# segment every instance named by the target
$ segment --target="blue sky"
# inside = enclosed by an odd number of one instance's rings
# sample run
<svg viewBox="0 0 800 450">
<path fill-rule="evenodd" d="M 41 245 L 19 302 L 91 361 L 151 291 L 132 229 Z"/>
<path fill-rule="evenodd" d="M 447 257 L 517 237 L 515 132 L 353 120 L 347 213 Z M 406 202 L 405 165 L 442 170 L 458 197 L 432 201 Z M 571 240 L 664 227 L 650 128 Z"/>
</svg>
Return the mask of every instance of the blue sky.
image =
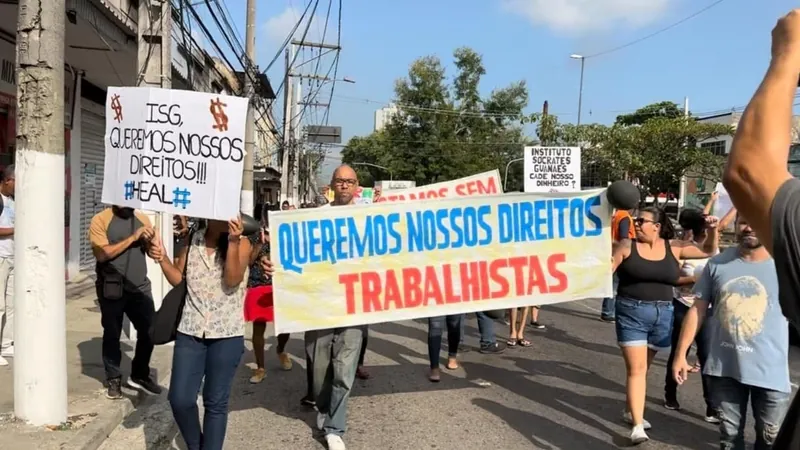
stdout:
<svg viewBox="0 0 800 450">
<path fill-rule="evenodd" d="M 482 54 L 487 72 L 480 88 L 486 93 L 516 80 L 526 79 L 530 92 L 529 112 L 540 110 L 543 101 L 548 99 L 551 113 L 558 114 L 561 121 L 575 122 L 577 114 L 580 62 L 569 58 L 572 53 L 589 55 L 625 44 L 671 24 L 711 4 L 711 0 L 344 0 L 342 15 L 342 47 L 339 75 L 355 79 L 355 84 L 337 83 L 333 99 L 330 122 L 343 127 L 344 139 L 372 132 L 374 111 L 393 98 L 393 81 L 406 75 L 410 62 L 423 55 L 438 55 L 449 68 L 453 49 L 467 45 Z M 798 3 L 788 0 L 725 0 L 704 13 L 657 36 L 618 51 L 586 60 L 582 122 L 612 123 L 616 115 L 653 102 L 669 100 L 681 103 L 687 96 L 694 114 L 745 106 L 763 74 L 769 59 L 770 32 L 777 19 Z M 258 63 L 264 68 L 272 58 L 309 0 L 271 0 L 258 3 Z M 244 35 L 245 0 L 225 0 L 240 34 Z M 329 1 L 322 0 L 308 38 L 318 40 Z M 274 86 L 279 85 L 284 63 L 282 57 L 269 74 Z M 329 32 L 327 41 L 334 41 L 335 33 Z M 330 164 L 336 164 L 334 149 Z"/>
</svg>

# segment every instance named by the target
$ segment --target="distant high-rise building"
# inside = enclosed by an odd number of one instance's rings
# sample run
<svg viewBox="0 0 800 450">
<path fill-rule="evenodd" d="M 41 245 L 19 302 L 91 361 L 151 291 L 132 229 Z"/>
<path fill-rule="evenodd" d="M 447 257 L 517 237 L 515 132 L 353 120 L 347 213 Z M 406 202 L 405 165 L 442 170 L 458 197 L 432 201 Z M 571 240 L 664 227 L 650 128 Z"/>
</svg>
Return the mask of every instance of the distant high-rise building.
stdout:
<svg viewBox="0 0 800 450">
<path fill-rule="evenodd" d="M 374 120 L 374 131 L 378 131 L 384 128 L 386 124 L 390 123 L 393 118 L 398 112 L 398 108 L 393 104 L 382 108 L 375 111 Z"/>
</svg>

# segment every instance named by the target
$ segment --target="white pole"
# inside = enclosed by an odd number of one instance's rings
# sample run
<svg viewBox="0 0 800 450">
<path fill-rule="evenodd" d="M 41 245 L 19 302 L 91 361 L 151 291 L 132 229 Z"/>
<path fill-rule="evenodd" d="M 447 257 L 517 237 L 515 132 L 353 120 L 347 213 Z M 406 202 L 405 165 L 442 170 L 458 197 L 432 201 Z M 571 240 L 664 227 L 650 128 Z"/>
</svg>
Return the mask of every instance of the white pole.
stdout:
<svg viewBox="0 0 800 450">
<path fill-rule="evenodd" d="M 55 425 L 67 421 L 66 319 L 65 310 L 65 251 L 63 230 L 65 178 L 64 153 L 64 92 L 65 0 L 20 0 L 18 6 L 17 41 L 17 102 L 16 199 L 14 247 L 16 279 L 14 285 L 14 412 L 17 417 L 33 425 Z"/>
<path fill-rule="evenodd" d="M 166 1 L 143 0 L 139 2 L 138 44 L 137 73 L 142 75 L 137 81 L 137 85 L 142 87 L 171 88 L 171 29 L 172 25 L 171 14 L 172 8 L 171 3 Z M 155 309 L 160 307 L 164 296 L 169 291 L 170 286 L 163 274 L 159 264 L 147 257 L 147 266 L 148 278 L 151 282 L 151 286 Z M 158 232 L 168 254 L 172 256 L 173 240 L 173 220 L 171 214 L 146 212 L 146 214 Z M 130 322 L 126 321 L 124 332 L 130 341 L 137 340 L 137 332 Z"/>
<path fill-rule="evenodd" d="M 686 189 L 687 179 L 685 175 L 681 177 L 679 187 L 678 209 L 679 213 L 682 211 L 685 206 Z M 684 117 L 688 119 L 689 115 L 689 100 L 688 96 L 684 98 Z"/>
</svg>

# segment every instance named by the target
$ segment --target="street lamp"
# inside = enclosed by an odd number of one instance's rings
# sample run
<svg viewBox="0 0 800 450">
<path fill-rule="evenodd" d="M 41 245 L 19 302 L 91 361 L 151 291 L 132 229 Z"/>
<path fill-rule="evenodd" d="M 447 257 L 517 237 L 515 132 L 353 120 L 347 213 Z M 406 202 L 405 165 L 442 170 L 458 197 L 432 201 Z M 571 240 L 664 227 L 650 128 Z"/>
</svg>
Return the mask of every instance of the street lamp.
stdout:
<svg viewBox="0 0 800 450">
<path fill-rule="evenodd" d="M 524 158 L 518 158 L 512 160 L 508 162 L 506 166 L 503 180 L 504 182 L 503 189 L 505 193 L 507 191 L 508 173 L 510 165 L 514 163 L 519 162 L 524 160 Z"/>
<path fill-rule="evenodd" d="M 384 170 L 390 174 L 390 181 L 393 181 L 393 174 L 392 170 L 384 166 L 363 162 L 353 162 L 352 165 L 359 166 L 357 165 L 372 167 Z"/>
<path fill-rule="evenodd" d="M 349 77 L 343 77 L 340 81 L 348 83 L 355 84 L 356 82 L 356 81 Z"/>
<path fill-rule="evenodd" d="M 582 55 L 576 54 L 572 54 L 569 58 L 581 60 L 580 84 L 579 91 L 578 108 L 578 112 L 577 125 L 580 125 L 581 121 L 582 97 L 583 86 L 584 72 L 585 61 L 586 57 Z"/>
</svg>

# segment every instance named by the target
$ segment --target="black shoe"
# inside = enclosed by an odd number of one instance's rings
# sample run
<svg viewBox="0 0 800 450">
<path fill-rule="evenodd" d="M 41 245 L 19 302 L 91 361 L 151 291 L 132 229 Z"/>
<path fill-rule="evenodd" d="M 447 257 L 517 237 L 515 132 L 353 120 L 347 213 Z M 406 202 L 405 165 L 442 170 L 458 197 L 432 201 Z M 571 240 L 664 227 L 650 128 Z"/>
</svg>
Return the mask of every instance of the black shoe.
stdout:
<svg viewBox="0 0 800 450">
<path fill-rule="evenodd" d="M 720 413 L 718 410 L 711 407 L 707 407 L 705 416 L 704 418 L 705 422 L 715 424 L 719 424 L 721 421 Z"/>
<path fill-rule="evenodd" d="M 127 384 L 132 387 L 136 389 L 140 390 L 152 395 L 159 395 L 163 389 L 155 382 L 149 377 L 147 378 L 129 377 Z"/>
<path fill-rule="evenodd" d="M 495 343 L 483 346 L 482 345 L 480 349 L 480 353 L 487 354 L 498 354 L 503 353 L 506 349 L 506 345 L 499 343 L 495 342 Z"/>
<path fill-rule="evenodd" d="M 546 328 L 545 326 L 537 322 L 532 322 L 534 321 L 530 322 L 530 325 L 532 328 L 542 330 Z"/>
<path fill-rule="evenodd" d="M 674 410 L 676 411 L 681 409 L 680 403 L 678 402 L 676 397 L 672 396 L 665 396 L 664 405 L 665 408 L 670 410 Z"/>
<path fill-rule="evenodd" d="M 307 395 L 301 399 L 301 405 L 308 407 L 315 407 L 316 403 L 312 396 L 311 395 Z"/>
<path fill-rule="evenodd" d="M 614 323 L 615 321 L 615 317 L 601 315 L 601 320 L 608 323 Z"/>
<path fill-rule="evenodd" d="M 462 354 L 465 353 L 472 351 L 472 348 L 462 344 L 460 344 L 458 348 L 458 353 Z"/>
<path fill-rule="evenodd" d="M 121 389 L 121 378 L 115 378 L 107 380 L 108 389 L 107 387 L 106 398 L 115 400 L 118 399 L 122 399 L 123 397 Z"/>
</svg>

